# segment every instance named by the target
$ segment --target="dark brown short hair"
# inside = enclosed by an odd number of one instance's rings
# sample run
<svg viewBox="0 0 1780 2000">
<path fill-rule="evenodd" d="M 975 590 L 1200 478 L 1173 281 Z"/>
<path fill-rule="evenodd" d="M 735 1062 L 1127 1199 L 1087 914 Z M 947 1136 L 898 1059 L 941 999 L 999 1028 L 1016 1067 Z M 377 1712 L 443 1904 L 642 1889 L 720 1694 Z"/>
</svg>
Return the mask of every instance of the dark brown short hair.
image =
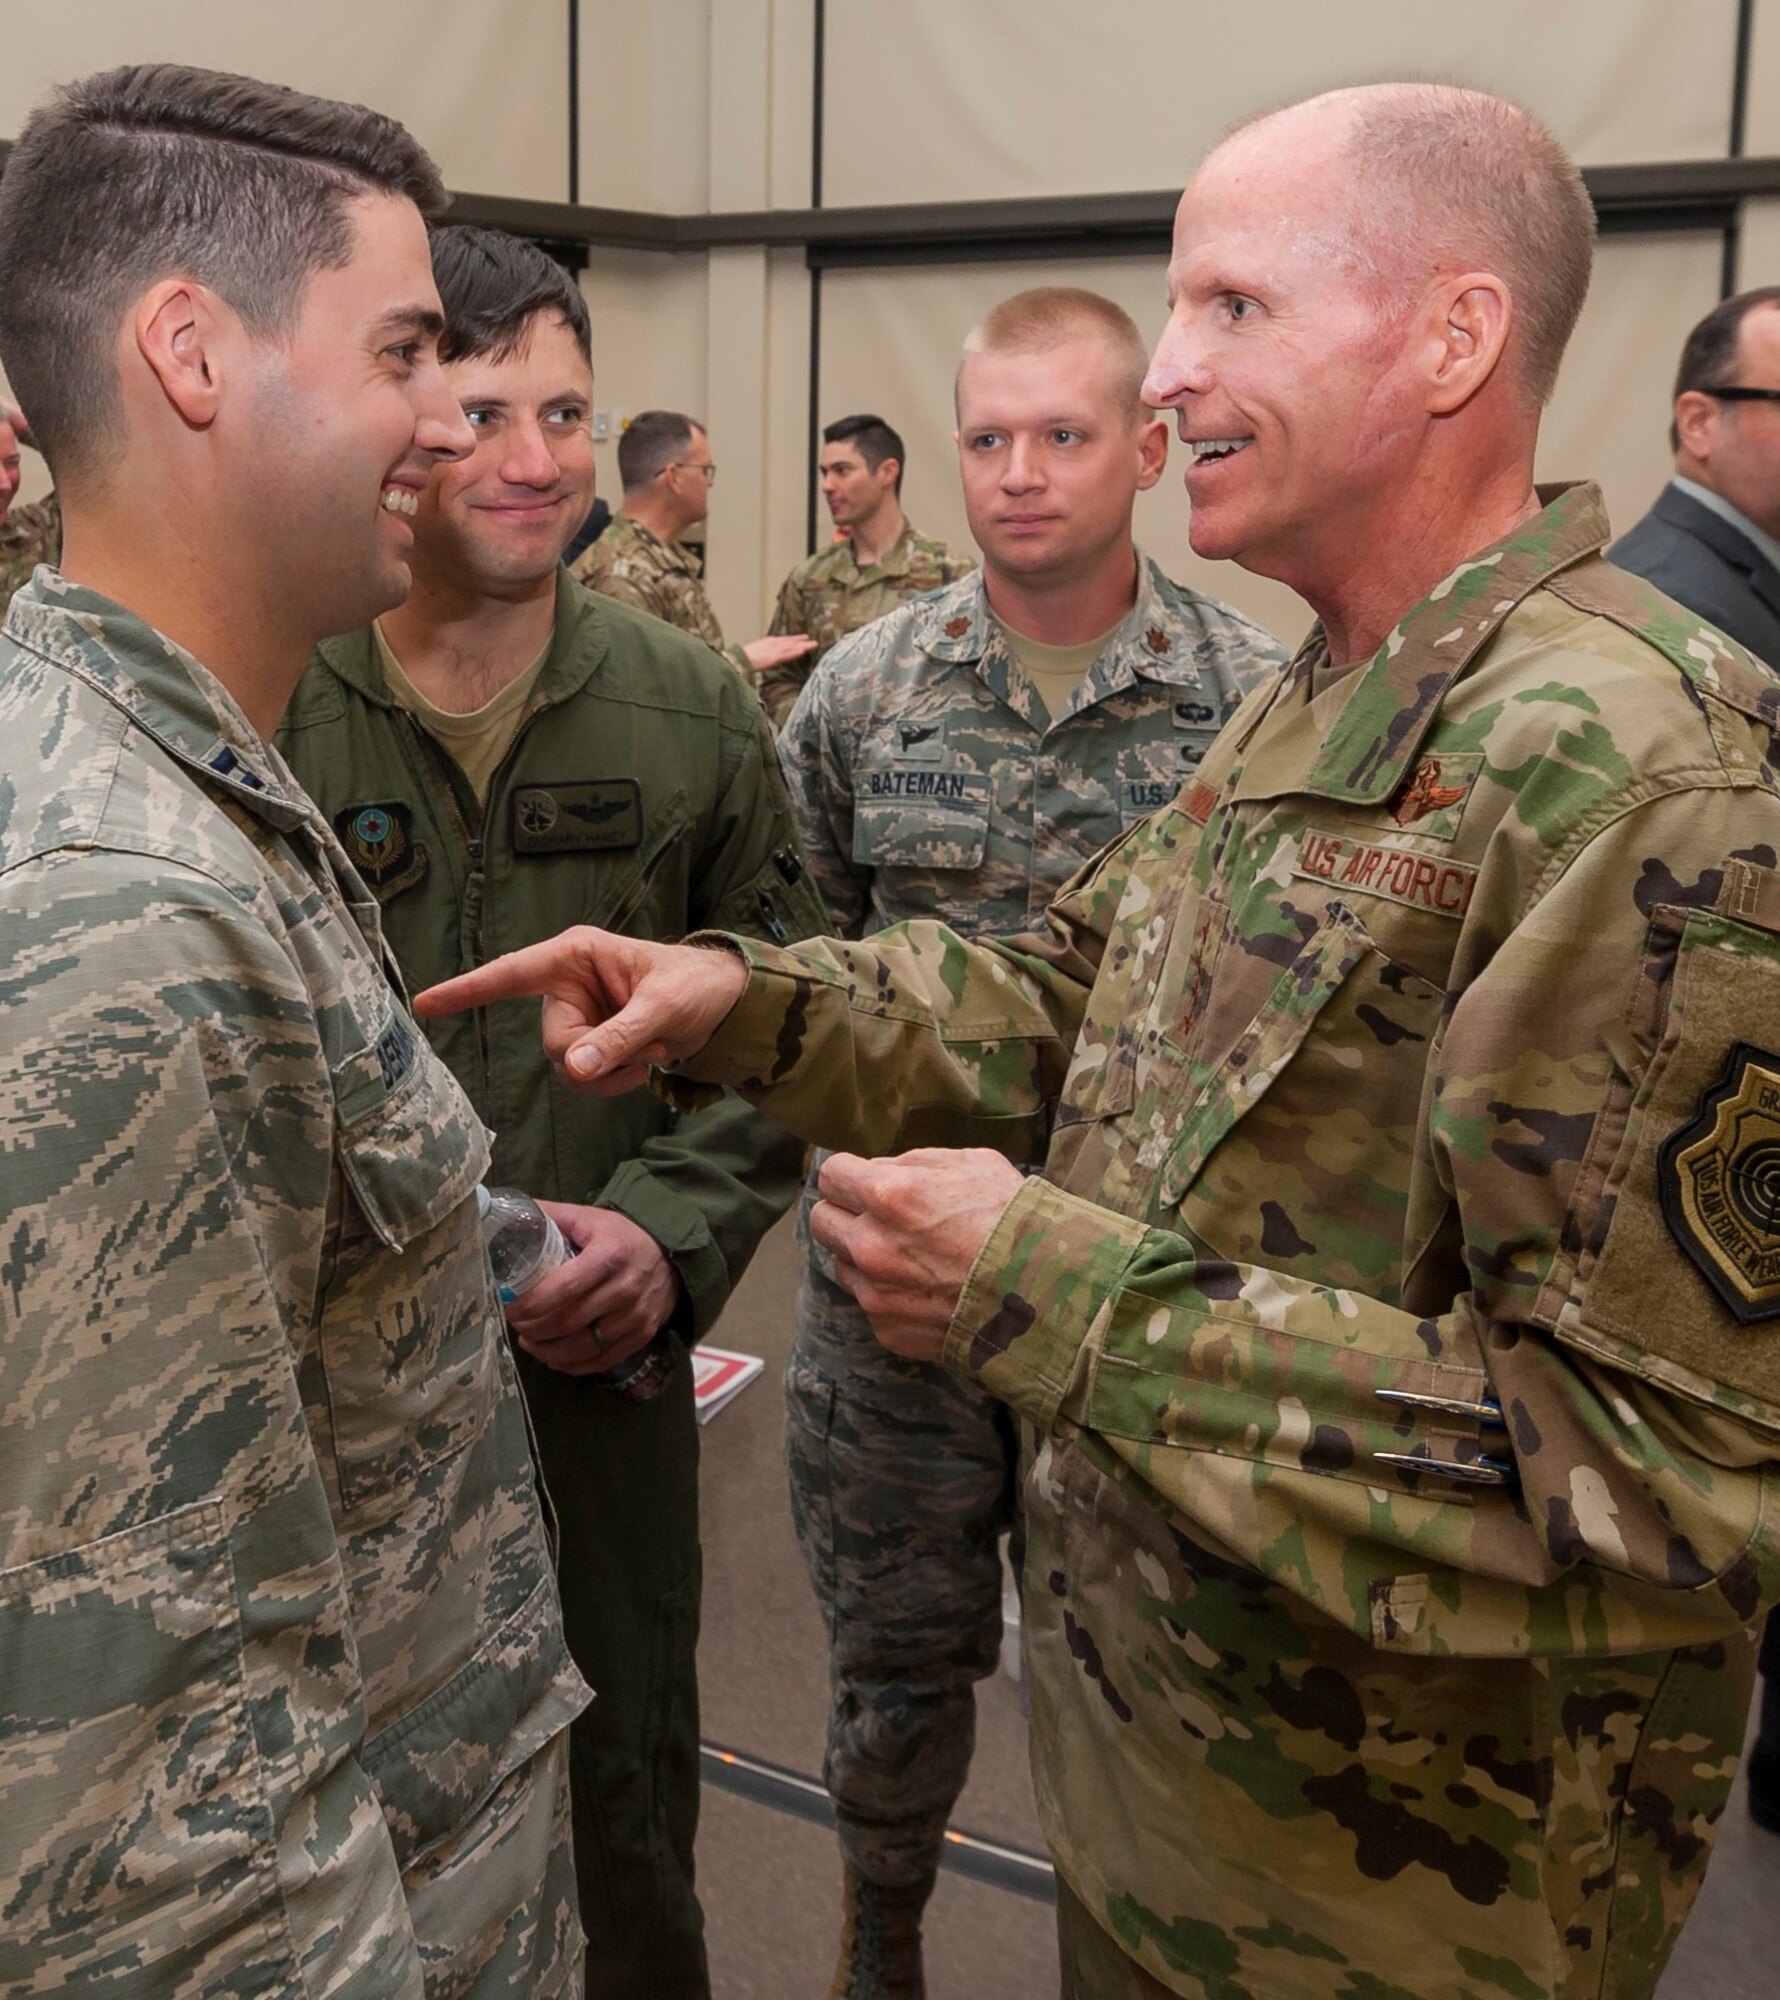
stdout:
<svg viewBox="0 0 1780 2000">
<path fill-rule="evenodd" d="M 1688 392 L 1724 387 L 1731 383 L 1736 369 L 1741 327 L 1746 316 L 1757 307 L 1780 306 L 1780 286 L 1767 286 L 1743 292 L 1721 302 L 1698 322 L 1684 343 L 1677 372 L 1672 400 Z M 1671 451 L 1680 450 L 1679 427 L 1670 422 Z"/>
<path fill-rule="evenodd" d="M 823 429 L 822 438 L 825 444 L 851 443 L 858 451 L 867 469 L 874 471 L 887 459 L 893 459 L 897 466 L 895 493 L 899 498 L 906 464 L 905 446 L 901 435 L 880 416 L 872 413 L 857 413 L 833 421 Z"/>
<path fill-rule="evenodd" d="M 447 323 L 439 351 L 444 362 L 472 359 L 507 360 L 523 346 L 533 320 L 542 313 L 557 318 L 575 337 L 584 356 L 591 362 L 591 329 L 587 302 L 569 272 L 533 242 L 498 231 L 461 224 L 434 229 L 431 240 L 432 266 Z"/>
<path fill-rule="evenodd" d="M 116 440 L 121 415 L 112 347 L 125 310 L 150 284 L 180 274 L 211 287 L 258 337 L 288 332 L 310 274 L 349 262 L 353 240 L 349 203 L 374 192 L 407 197 L 428 217 L 444 212 L 446 194 L 433 161 L 401 125 L 383 114 L 234 75 L 170 64 L 120 67 L 61 88 L 27 120 L 0 181 L 0 356 L 56 479 L 93 471 Z"/>
</svg>

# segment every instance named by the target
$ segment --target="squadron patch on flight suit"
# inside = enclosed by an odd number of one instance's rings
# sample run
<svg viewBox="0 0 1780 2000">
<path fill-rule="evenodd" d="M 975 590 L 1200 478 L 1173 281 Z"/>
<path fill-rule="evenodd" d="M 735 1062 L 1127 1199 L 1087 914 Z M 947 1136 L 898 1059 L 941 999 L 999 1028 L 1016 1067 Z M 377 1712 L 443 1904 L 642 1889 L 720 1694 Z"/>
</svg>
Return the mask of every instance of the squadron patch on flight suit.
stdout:
<svg viewBox="0 0 1780 2000">
<path fill-rule="evenodd" d="M 393 895 L 416 884 L 425 876 L 429 865 L 428 848 L 413 839 L 413 810 L 401 800 L 352 804 L 334 816 L 334 827 L 344 849 L 362 877 L 381 898 Z"/>
<path fill-rule="evenodd" d="M 1671 1233 L 1740 1322 L 1747 1325 L 1780 1316 L 1780 1057 L 1741 1041 L 1733 1047 L 1720 1077 L 1701 1096 L 1695 1118 L 1665 1141 L 1658 1158 L 1658 1195 Z"/>
<path fill-rule="evenodd" d="M 515 853 L 524 854 L 622 850 L 638 846 L 642 838 L 641 786 L 633 779 L 532 784 L 515 790 L 512 803 L 512 840 Z"/>
</svg>

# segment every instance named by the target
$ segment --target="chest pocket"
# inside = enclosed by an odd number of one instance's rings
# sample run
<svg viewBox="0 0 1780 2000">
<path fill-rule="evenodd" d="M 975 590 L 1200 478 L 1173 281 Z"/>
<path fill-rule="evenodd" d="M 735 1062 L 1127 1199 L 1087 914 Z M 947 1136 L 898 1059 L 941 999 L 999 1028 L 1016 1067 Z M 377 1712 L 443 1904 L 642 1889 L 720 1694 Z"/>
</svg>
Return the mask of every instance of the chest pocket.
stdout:
<svg viewBox="0 0 1780 2000">
<path fill-rule="evenodd" d="M 428 1468 L 456 1455 L 483 1434 L 498 1398 L 497 1342 L 500 1317 L 470 1199 L 490 1160 L 486 1134 L 456 1082 L 405 1017 L 392 1008 L 374 1040 L 336 1063 L 337 1154 L 345 1186 L 336 1257 L 322 1307 L 320 1343 L 341 1499 L 346 1510 L 378 1516 L 398 1511 Z"/>
<path fill-rule="evenodd" d="M 1302 941 L 1246 935 L 1228 910 L 1187 899 L 1149 1009 L 1132 1031 L 1124 1059 L 1107 1063 L 1088 1116 L 1116 1121 L 1133 1193 L 1143 1192 L 1150 1215 L 1175 1217 L 1188 1234 L 1221 1257 L 1304 1274 L 1392 1299 L 1400 1281 L 1419 1101 L 1444 998 L 1438 986 L 1384 957 L 1353 908 L 1336 901 L 1283 910 L 1302 919 Z"/>
<path fill-rule="evenodd" d="M 853 860 L 865 866 L 941 873 L 977 871 L 986 853 L 990 799 L 989 779 L 985 775 L 918 766 L 862 769 L 855 796 Z"/>
</svg>

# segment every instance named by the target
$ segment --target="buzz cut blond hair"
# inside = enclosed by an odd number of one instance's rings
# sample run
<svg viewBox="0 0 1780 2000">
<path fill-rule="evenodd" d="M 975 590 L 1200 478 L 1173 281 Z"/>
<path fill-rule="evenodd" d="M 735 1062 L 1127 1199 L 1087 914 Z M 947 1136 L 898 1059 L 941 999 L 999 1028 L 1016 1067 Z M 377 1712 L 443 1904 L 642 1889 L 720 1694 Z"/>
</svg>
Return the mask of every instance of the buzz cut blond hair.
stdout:
<svg viewBox="0 0 1780 2000">
<path fill-rule="evenodd" d="M 1141 389 L 1148 369 L 1148 348 L 1135 322 L 1116 302 L 1084 287 L 1044 286 L 1020 292 L 994 306 L 964 340 L 959 375 L 966 360 L 983 355 L 1041 353 L 1078 339 L 1094 339 L 1103 346 L 1113 366 L 1113 381 L 1121 399 L 1128 402 L 1134 418 L 1143 412 Z"/>
</svg>

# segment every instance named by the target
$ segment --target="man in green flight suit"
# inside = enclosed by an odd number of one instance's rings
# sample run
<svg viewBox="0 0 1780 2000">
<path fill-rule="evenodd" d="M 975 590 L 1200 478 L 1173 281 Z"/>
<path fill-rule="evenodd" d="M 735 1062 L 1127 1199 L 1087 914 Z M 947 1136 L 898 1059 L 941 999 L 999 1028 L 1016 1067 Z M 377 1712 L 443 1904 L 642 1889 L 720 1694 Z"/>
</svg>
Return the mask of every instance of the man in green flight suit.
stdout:
<svg viewBox="0 0 1780 2000">
<path fill-rule="evenodd" d="M 294 699 L 282 739 L 287 755 L 376 893 L 396 957 L 417 985 L 586 917 L 652 939 L 714 922 L 784 942 L 820 927 L 765 720 L 751 692 L 706 644 L 575 585 L 559 562 L 592 497 L 590 334 L 585 303 L 570 277 L 534 246 L 496 232 L 447 227 L 432 242 L 447 327 L 440 351 L 478 442 L 420 497 L 409 600 L 371 627 L 324 644 Z M 697 1438 L 689 1366 L 678 1365 L 657 1401 L 631 1401 L 600 1378 L 663 1330 L 686 1342 L 707 1332 L 763 1233 L 794 1197 L 802 1149 L 770 1121 L 733 1098 L 685 1119 L 642 1091 L 590 1118 L 549 1076 L 531 1008 L 509 1005 L 437 1030 L 436 1045 L 495 1138 L 492 1179 L 542 1198 L 576 1254 L 509 1307 L 523 1381 L 561 1531 L 559 1565 L 569 1646 L 597 1694 L 570 1736 L 576 1847 L 590 1994 L 634 1999 L 708 1991 L 692 1854 L 699 1798 L 696 1645 L 698 1622 Z"/>
<path fill-rule="evenodd" d="M 1757 1620 L 1780 1593 L 1780 1202 L 1780 681 L 1726 638 L 1601 556 L 1610 532 L 1595 488 L 1534 489 L 1539 420 L 1588 285 L 1594 220 L 1577 170 L 1531 116 L 1486 94 L 1429 84 L 1338 91 L 1241 127 L 1201 167 L 1178 208 L 1166 327 L 1144 389 L 1191 445 L 1192 545 L 1293 584 L 1319 618 L 1284 677 L 1246 700 L 1180 796 L 1102 857 L 1021 937 L 963 940 L 936 922 L 787 952 L 741 940 L 653 950 L 584 930 L 417 1003 L 423 1011 L 548 989 L 543 1035 L 569 1074 L 606 1089 L 669 1062 L 684 1093 L 733 1081 L 814 1142 L 885 1154 L 923 1134 L 969 1149 L 829 1160 L 810 1227 L 887 1345 L 989 1388 L 1031 1426 L 1026 1582 L 1035 1782 L 1058 1873 L 1065 1993 L 1305 2000 L 1637 2000 L 1652 1990 L 1702 1877 L 1745 1733 Z"/>
</svg>

